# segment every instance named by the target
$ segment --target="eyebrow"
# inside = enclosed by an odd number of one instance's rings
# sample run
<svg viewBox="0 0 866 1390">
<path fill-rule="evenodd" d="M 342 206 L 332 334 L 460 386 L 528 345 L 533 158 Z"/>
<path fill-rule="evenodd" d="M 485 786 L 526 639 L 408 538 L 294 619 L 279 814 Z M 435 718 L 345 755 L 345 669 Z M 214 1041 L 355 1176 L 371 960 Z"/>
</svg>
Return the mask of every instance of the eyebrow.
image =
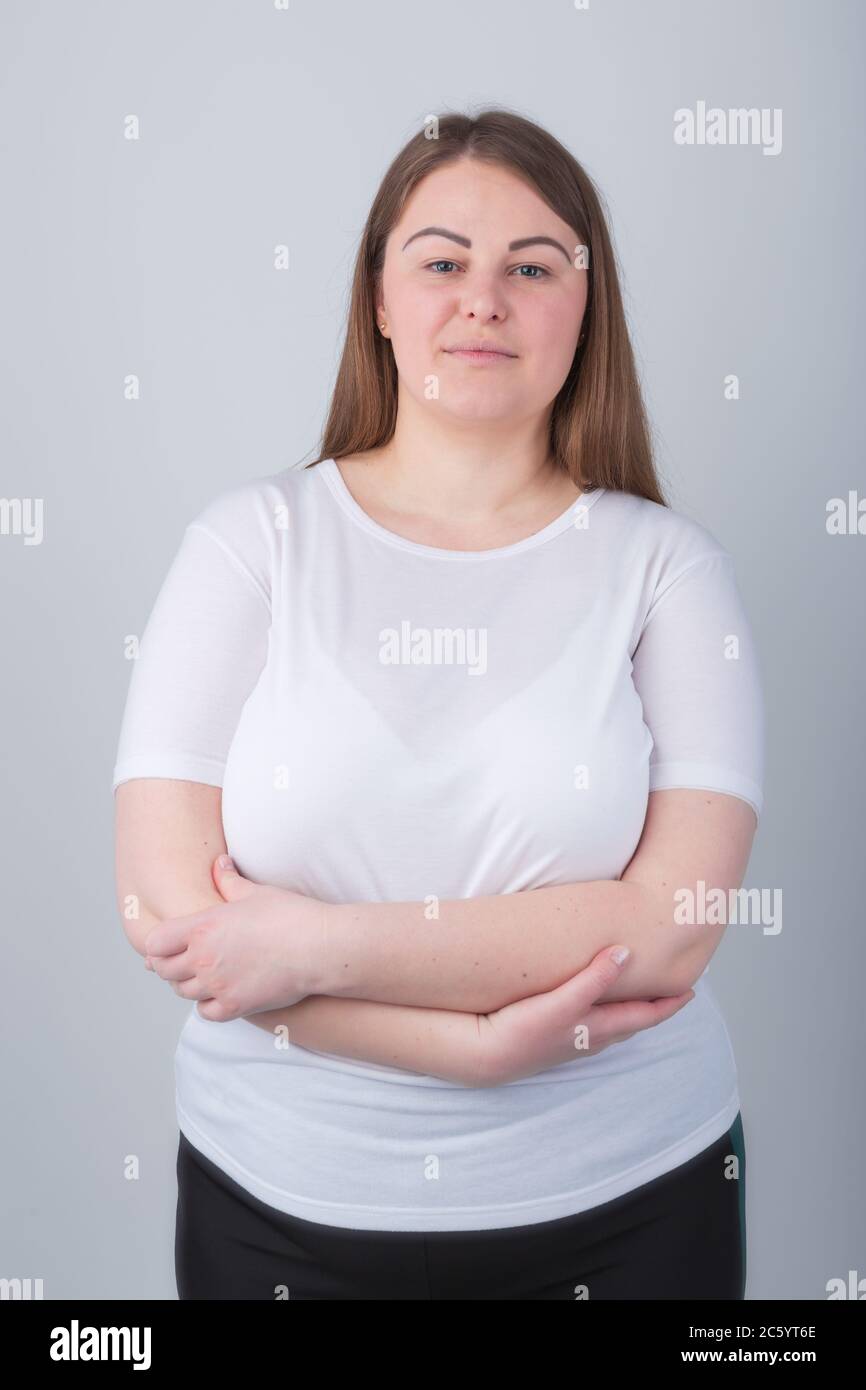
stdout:
<svg viewBox="0 0 866 1390">
<path fill-rule="evenodd" d="M 454 241 L 463 246 L 470 248 L 472 243 L 469 238 L 440 227 L 432 226 L 421 229 L 408 238 L 403 247 L 404 251 L 411 242 L 420 237 L 433 235 L 446 238 Z M 571 258 L 560 242 L 548 236 L 541 235 L 512 240 L 508 245 L 508 251 L 516 251 L 532 245 L 541 244 L 550 245 L 561 251 L 571 265 Z"/>
</svg>

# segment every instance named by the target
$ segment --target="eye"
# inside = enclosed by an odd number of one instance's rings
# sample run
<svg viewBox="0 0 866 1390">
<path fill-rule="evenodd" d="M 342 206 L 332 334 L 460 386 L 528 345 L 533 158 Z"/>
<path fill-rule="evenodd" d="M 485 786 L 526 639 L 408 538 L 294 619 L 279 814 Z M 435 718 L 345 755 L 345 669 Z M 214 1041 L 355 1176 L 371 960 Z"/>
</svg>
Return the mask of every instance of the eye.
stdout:
<svg viewBox="0 0 866 1390">
<path fill-rule="evenodd" d="M 538 272 L 533 275 L 518 275 L 518 278 L 537 279 L 550 278 L 551 272 L 545 268 L 534 264 L 525 264 L 514 268 L 519 271 L 525 270 Z M 424 268 L 439 273 L 435 268 L 443 266 L 453 267 L 458 264 L 452 260 L 446 259 L 440 259 L 427 264 Z"/>
</svg>

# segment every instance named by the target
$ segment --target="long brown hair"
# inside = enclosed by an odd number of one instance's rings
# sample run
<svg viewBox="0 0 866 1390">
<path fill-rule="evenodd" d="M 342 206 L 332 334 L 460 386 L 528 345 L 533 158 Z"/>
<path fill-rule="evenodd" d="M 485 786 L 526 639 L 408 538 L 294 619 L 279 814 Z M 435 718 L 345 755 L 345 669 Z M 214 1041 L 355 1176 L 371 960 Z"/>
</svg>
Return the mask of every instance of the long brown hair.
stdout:
<svg viewBox="0 0 866 1390">
<path fill-rule="evenodd" d="M 508 168 L 530 183 L 588 249 L 588 298 L 583 322 L 584 342 L 577 347 L 572 365 L 551 409 L 550 442 L 553 460 L 584 490 L 594 487 L 629 492 L 667 506 L 654 465 L 651 436 L 626 323 L 614 253 L 599 193 L 580 163 L 551 133 L 508 109 L 487 109 L 474 116 L 451 112 L 436 118 L 435 139 L 418 132 L 395 157 L 383 178 L 369 212 L 356 259 L 345 342 L 318 457 L 307 468 L 329 458 L 337 459 L 385 445 L 395 432 L 398 399 L 396 362 L 389 343 L 377 330 L 375 306 L 387 239 L 415 185 L 435 169 L 464 156 Z"/>
</svg>

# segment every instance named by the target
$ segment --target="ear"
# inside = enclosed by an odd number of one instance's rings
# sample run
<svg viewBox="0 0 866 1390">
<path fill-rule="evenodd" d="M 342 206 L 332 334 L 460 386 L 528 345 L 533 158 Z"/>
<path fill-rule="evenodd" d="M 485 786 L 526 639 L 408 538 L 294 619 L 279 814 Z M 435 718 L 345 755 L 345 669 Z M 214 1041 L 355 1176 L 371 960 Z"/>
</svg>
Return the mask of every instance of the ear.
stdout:
<svg viewBox="0 0 866 1390">
<path fill-rule="evenodd" d="M 216 886 L 222 897 L 229 902 L 245 898 L 253 891 L 255 885 L 245 878 L 239 873 L 228 855 L 221 855 L 213 862 L 212 875 Z"/>
</svg>

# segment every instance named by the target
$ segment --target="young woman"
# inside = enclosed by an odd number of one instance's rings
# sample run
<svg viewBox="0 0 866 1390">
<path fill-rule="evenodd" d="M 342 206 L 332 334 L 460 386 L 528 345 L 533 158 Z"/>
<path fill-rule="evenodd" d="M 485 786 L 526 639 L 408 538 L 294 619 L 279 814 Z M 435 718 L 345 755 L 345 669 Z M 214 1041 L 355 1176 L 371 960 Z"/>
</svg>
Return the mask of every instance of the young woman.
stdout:
<svg viewBox="0 0 866 1390">
<path fill-rule="evenodd" d="M 591 180 L 559 141 L 515 113 L 445 116 L 398 153 L 376 194 L 359 250 L 344 350 L 319 458 L 221 491 L 190 524 L 149 619 L 131 682 L 115 768 L 118 896 L 130 940 L 179 996 L 194 1002 L 176 1048 L 179 1182 L 175 1259 L 181 1299 L 656 1299 L 744 1297 L 744 1171 L 736 1068 L 727 1031 L 705 975 L 726 921 L 702 910 L 708 896 L 740 887 L 762 803 L 763 711 L 758 665 L 729 554 L 705 527 L 669 509 L 658 486 L 605 217 Z"/>
</svg>

